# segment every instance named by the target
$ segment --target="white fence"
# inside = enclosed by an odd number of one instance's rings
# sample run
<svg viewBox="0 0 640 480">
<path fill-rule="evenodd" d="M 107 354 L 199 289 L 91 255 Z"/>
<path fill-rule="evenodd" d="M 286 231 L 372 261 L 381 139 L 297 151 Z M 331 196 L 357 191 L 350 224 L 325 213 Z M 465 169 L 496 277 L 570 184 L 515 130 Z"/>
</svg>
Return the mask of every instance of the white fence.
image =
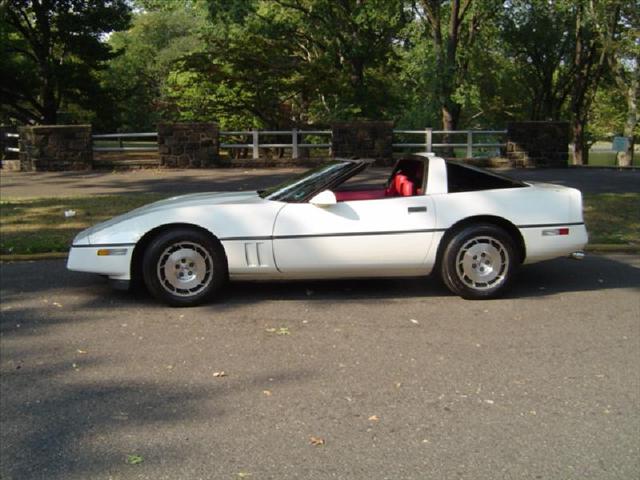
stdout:
<svg viewBox="0 0 640 480">
<path fill-rule="evenodd" d="M 255 130 L 220 131 L 220 149 L 244 149 L 251 152 L 252 159 L 260 158 L 260 149 L 269 148 L 287 149 L 291 151 L 291 157 L 295 159 L 300 158 L 302 149 L 327 149 L 330 155 L 332 131 L 328 130 Z M 449 131 L 427 128 L 422 130 L 394 130 L 393 149 L 398 150 L 416 150 L 432 152 L 434 148 L 445 148 L 464 149 L 464 156 L 471 159 L 479 149 L 489 149 L 496 153 L 507 144 L 503 141 L 507 130 L 469 130 Z M 144 132 L 142 133 L 117 133 L 92 135 L 94 152 L 158 152 L 157 132 Z M 18 133 L 5 133 L 5 137 L 17 145 L 19 137 Z M 5 147 L 5 152 L 19 153 L 19 147 Z M 273 141 L 274 137 L 283 141 Z"/>
<path fill-rule="evenodd" d="M 251 143 L 236 143 L 222 142 L 219 148 L 238 149 L 251 149 L 253 159 L 259 159 L 260 148 L 284 148 L 291 149 L 291 157 L 295 159 L 300 157 L 300 150 L 318 148 L 327 149 L 331 149 L 331 143 L 323 142 L 312 143 L 304 139 L 309 136 L 324 137 L 331 137 L 333 131 L 329 130 L 300 130 L 294 129 L 286 131 L 260 130 L 236 131 L 219 131 L 220 137 L 236 137 L 240 136 L 251 140 Z M 288 137 L 291 143 L 264 143 L 260 142 L 260 135 L 274 137 Z"/>
<path fill-rule="evenodd" d="M 13 133 L 7 132 L 4 134 L 6 139 L 11 139 L 17 146 L 19 139 L 19 134 L 17 133 Z M 10 147 L 6 146 L 4 150 L 5 150 L 6 153 L 19 153 L 20 151 L 19 147 Z"/>
<path fill-rule="evenodd" d="M 473 158 L 475 149 L 493 149 L 497 150 L 507 146 L 505 141 L 498 142 L 474 141 L 480 138 L 503 138 L 507 135 L 507 130 L 458 130 L 454 131 L 438 130 L 434 130 L 430 128 L 422 130 L 394 130 L 394 136 L 407 136 L 420 137 L 423 141 L 418 143 L 404 142 L 393 143 L 393 148 L 416 148 L 428 152 L 432 152 L 434 148 L 465 148 L 465 158 Z M 450 141 L 452 137 L 457 138 L 463 137 L 464 142 L 459 141 L 455 142 Z M 441 137 L 443 141 L 434 143 L 434 137 Z"/>
<path fill-rule="evenodd" d="M 93 150 L 97 152 L 113 152 L 158 151 L 157 136 L 157 132 L 149 132 L 147 133 L 124 133 L 104 134 L 92 135 L 93 143 Z M 112 142 L 117 142 L 119 146 L 99 146 Z M 131 145 L 125 146 L 123 140 L 127 140 L 129 144 L 136 143 L 139 145 L 132 146 Z M 154 139 L 151 141 L 147 140 L 140 141 L 140 139 Z M 143 143 L 148 145 L 140 145 Z"/>
<path fill-rule="evenodd" d="M 244 149 L 250 151 L 253 159 L 260 159 L 260 148 L 270 148 L 290 149 L 292 158 L 297 159 L 303 149 L 327 149 L 330 154 L 332 130 L 259 130 L 219 131 L 221 149 Z M 397 150 L 408 150 L 417 149 L 421 151 L 432 152 L 434 148 L 464 148 L 465 156 L 470 159 L 478 149 L 493 149 L 494 153 L 507 144 L 503 141 L 507 130 L 470 130 L 450 131 L 427 129 L 421 130 L 394 130 L 393 148 Z M 158 151 L 157 133 L 122 133 L 93 135 L 95 152 L 125 152 Z M 487 142 L 487 138 L 501 140 Z M 105 145 L 116 141 L 118 145 Z M 273 141 L 274 137 L 285 141 Z M 434 142 L 434 138 L 443 140 Z"/>
</svg>

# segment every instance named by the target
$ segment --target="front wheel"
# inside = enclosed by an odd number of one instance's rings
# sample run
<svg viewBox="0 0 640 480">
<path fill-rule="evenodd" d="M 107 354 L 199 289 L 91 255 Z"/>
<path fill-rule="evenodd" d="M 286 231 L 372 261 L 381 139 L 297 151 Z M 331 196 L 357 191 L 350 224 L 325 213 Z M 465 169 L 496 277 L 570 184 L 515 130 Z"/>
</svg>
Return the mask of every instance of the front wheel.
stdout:
<svg viewBox="0 0 640 480">
<path fill-rule="evenodd" d="M 220 289 L 227 279 L 226 257 L 220 244 L 208 234 L 192 229 L 179 228 L 162 233 L 150 243 L 143 257 L 143 273 L 144 281 L 150 293 L 160 300 L 172 306 L 185 307 L 198 305 L 212 298 Z"/>
<path fill-rule="evenodd" d="M 518 258 L 512 237 L 502 229 L 494 225 L 488 224 L 475 224 L 462 229 L 451 238 L 444 251 L 441 266 L 441 275 L 444 283 L 451 291 L 466 299 L 485 299 L 494 298 L 502 294 L 509 285 L 518 267 Z"/>
</svg>

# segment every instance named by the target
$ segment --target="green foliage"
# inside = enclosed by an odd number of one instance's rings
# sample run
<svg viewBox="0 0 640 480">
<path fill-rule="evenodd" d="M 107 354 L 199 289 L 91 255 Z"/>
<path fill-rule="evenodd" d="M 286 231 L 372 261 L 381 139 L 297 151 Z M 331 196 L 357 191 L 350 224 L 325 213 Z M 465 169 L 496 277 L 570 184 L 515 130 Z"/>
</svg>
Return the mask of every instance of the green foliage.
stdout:
<svg viewBox="0 0 640 480">
<path fill-rule="evenodd" d="M 0 58 L 1 121 L 92 122 L 96 131 L 152 131 L 161 120 L 216 121 L 226 129 L 302 127 L 327 124 L 334 120 L 364 118 L 394 120 L 399 127 L 502 128 L 509 120 L 576 119 L 579 125 L 590 121 L 585 138 L 603 138 L 616 132 L 636 130 L 637 88 L 638 69 L 637 16 L 633 6 L 620 0 L 585 1 L 509 0 L 201 0 L 51 0 L 49 9 L 34 0 L 12 0 L 1 3 L 0 34 L 4 54 Z M 130 28 L 123 31 L 131 8 L 133 16 Z M 581 54 L 576 40 L 585 45 Z"/>
<path fill-rule="evenodd" d="M 111 61 L 108 69 L 102 76 L 103 85 L 111 94 L 114 102 L 119 108 L 107 110 L 99 117 L 98 130 L 118 131 L 153 131 L 157 122 L 164 118 L 171 119 L 175 118 L 168 98 L 167 85 L 173 75 L 178 61 L 185 56 L 201 50 L 205 46 L 198 33 L 205 25 L 205 12 L 190 1 L 173 2 L 158 2 L 160 8 L 152 9 L 154 2 L 141 2 L 148 10 L 136 12 L 130 30 L 112 34 L 108 42 L 114 50 L 123 53 Z"/>
<path fill-rule="evenodd" d="M 0 106 L 0 117 L 3 122 L 40 123 L 56 124 L 59 110 L 64 108 L 95 111 L 104 97 L 96 74 L 114 54 L 101 37 L 114 30 L 126 28 L 129 18 L 129 7 L 126 0 L 54 0 L 47 2 L 28 0 L 9 0 L 0 3 L 0 37 L 2 41 L 0 60 L 0 92 L 2 99 Z"/>
<path fill-rule="evenodd" d="M 502 12 L 500 34 L 503 53 L 518 67 L 513 70 L 512 85 L 517 87 L 520 94 L 518 110 L 529 119 L 536 120 L 559 119 L 571 89 L 571 56 L 575 48 L 575 21 L 573 13 L 566 2 L 549 2 L 545 0 L 513 0 L 510 4 L 510 9 Z"/>
<path fill-rule="evenodd" d="M 245 125 L 285 126 L 327 122 L 334 119 L 360 117 L 383 118 L 391 115 L 398 103 L 391 93 L 393 77 L 397 70 L 393 45 L 393 40 L 406 21 L 401 1 L 339 2 L 323 0 L 277 1 L 228 1 L 210 1 L 209 8 L 211 25 L 204 37 L 208 47 L 205 52 L 191 56 L 184 63 L 184 68 L 190 75 L 173 76 L 173 88 L 181 119 L 193 112 L 210 112 L 223 126 L 243 121 Z M 203 84 L 209 94 L 196 98 L 183 94 L 199 92 Z"/>
</svg>

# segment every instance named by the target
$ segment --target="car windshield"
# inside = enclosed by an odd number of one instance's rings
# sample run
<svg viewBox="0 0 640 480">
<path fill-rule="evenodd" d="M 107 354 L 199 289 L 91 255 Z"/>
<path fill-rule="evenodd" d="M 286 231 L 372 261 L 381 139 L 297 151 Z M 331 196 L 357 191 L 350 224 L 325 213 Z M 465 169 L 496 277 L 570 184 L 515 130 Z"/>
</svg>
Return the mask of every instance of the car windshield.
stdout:
<svg viewBox="0 0 640 480">
<path fill-rule="evenodd" d="M 265 199 L 287 202 L 301 202 L 306 200 L 312 194 L 320 189 L 324 186 L 329 186 L 352 169 L 354 165 L 352 162 L 336 161 L 332 161 L 310 170 L 295 178 L 277 186 L 259 192 L 260 196 Z"/>
</svg>

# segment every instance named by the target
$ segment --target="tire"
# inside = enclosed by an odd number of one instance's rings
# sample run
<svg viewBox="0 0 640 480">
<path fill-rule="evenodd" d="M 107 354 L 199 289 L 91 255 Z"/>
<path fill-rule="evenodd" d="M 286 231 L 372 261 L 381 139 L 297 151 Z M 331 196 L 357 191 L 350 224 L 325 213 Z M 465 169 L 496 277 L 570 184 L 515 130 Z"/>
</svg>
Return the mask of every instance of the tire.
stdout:
<svg viewBox="0 0 640 480">
<path fill-rule="evenodd" d="M 213 298 L 228 280 L 228 272 L 226 258 L 223 248 L 215 238 L 199 230 L 184 228 L 177 228 L 162 233 L 151 241 L 143 255 L 143 276 L 146 287 L 155 298 L 171 306 L 178 307 L 188 307 L 201 304 Z"/>
<path fill-rule="evenodd" d="M 468 226 L 457 232 L 450 239 L 443 253 L 440 266 L 442 281 L 452 292 L 466 299 L 475 300 L 495 298 L 503 293 L 509 286 L 517 270 L 519 260 L 513 238 L 506 231 L 492 224 L 476 224 Z"/>
</svg>

